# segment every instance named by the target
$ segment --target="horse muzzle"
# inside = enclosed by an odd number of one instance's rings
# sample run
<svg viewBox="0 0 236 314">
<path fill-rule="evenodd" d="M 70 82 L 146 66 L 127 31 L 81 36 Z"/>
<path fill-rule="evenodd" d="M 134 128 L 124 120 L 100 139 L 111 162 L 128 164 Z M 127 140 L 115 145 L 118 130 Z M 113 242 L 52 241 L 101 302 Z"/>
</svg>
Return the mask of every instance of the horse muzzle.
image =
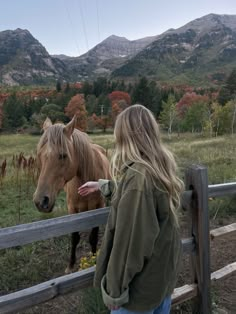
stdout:
<svg viewBox="0 0 236 314">
<path fill-rule="evenodd" d="M 37 208 L 40 212 L 48 213 L 52 211 L 54 206 L 54 202 L 50 202 L 50 200 L 48 196 L 45 196 L 40 199 L 34 199 L 34 203 Z"/>
</svg>

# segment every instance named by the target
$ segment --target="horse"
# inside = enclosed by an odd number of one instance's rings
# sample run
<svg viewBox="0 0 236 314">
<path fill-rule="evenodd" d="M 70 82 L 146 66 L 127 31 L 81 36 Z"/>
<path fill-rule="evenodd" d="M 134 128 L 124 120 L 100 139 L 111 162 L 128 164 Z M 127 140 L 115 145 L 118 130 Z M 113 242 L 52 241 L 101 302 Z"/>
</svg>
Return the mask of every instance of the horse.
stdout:
<svg viewBox="0 0 236 314">
<path fill-rule="evenodd" d="M 52 124 L 51 120 L 48 117 L 43 124 L 43 133 L 38 143 L 36 155 L 39 167 L 39 177 L 36 189 L 33 197 L 33 201 L 39 211 L 48 213 L 52 211 L 55 203 L 56 198 L 59 192 L 64 189 L 66 192 L 67 205 L 69 214 L 79 213 L 98 208 L 104 207 L 104 200 L 100 192 L 96 192 L 89 196 L 83 197 L 78 194 L 78 187 L 88 181 L 97 181 L 99 178 L 110 179 L 109 162 L 105 154 L 105 150 L 100 146 L 91 142 L 87 134 L 77 129 L 76 128 L 77 120 L 76 115 L 69 123 L 65 125 L 61 123 Z M 69 263 L 64 273 L 71 273 L 76 262 L 76 248 L 80 240 L 80 235 L 78 231 L 71 234 L 71 250 Z M 91 232 L 89 238 L 92 253 L 95 254 L 97 248 L 99 227 L 94 227 Z"/>
</svg>

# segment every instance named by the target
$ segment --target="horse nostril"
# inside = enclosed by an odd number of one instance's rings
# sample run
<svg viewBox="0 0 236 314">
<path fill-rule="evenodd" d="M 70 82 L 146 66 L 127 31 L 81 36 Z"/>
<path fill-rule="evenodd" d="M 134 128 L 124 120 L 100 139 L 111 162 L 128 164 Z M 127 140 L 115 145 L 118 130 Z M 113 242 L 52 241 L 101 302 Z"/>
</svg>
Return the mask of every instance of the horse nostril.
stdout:
<svg viewBox="0 0 236 314">
<path fill-rule="evenodd" d="M 42 203 L 42 207 L 43 209 L 47 209 L 48 207 L 49 201 L 49 197 L 45 196 L 44 197 Z"/>
</svg>

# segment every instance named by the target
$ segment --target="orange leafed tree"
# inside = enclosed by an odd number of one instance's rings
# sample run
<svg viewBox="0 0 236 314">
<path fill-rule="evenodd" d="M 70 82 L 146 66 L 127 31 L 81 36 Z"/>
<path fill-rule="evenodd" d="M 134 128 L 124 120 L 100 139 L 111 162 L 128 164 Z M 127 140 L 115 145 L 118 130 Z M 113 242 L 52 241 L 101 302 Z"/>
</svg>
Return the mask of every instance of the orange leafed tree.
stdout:
<svg viewBox="0 0 236 314">
<path fill-rule="evenodd" d="M 121 100 L 117 101 L 113 101 L 112 104 L 112 120 L 113 126 L 115 122 L 117 117 L 124 109 L 128 107 L 128 105 L 125 100 Z"/>
<path fill-rule="evenodd" d="M 209 101 L 209 97 L 206 95 L 201 95 L 194 93 L 196 92 L 192 92 L 190 93 L 185 93 L 178 103 L 177 104 L 177 108 L 178 112 L 181 117 L 184 117 L 189 107 L 190 107 L 195 103 L 203 102 L 204 103 Z"/>
<path fill-rule="evenodd" d="M 83 131 L 86 131 L 87 129 L 87 112 L 85 106 L 85 102 L 84 95 L 82 94 L 78 94 L 74 96 L 73 96 L 66 107 L 65 108 L 65 115 L 72 119 L 75 114 L 77 117 L 77 128 Z"/>
<path fill-rule="evenodd" d="M 102 129 L 104 133 L 105 131 L 106 133 L 106 129 L 111 126 L 112 126 L 112 123 L 110 117 L 111 116 L 105 115 L 101 117 L 97 116 L 94 112 L 94 114 L 88 118 L 89 129 L 90 128 L 92 130 L 97 129 L 95 128 Z"/>
<path fill-rule="evenodd" d="M 112 124 L 114 125 L 116 119 L 119 113 L 129 106 L 131 105 L 131 100 L 130 96 L 127 92 L 119 91 L 114 91 L 108 95 L 112 105 Z"/>
<path fill-rule="evenodd" d="M 113 92 L 108 95 L 110 96 L 108 96 L 111 102 L 111 103 L 116 102 L 122 101 L 126 102 L 127 105 L 131 105 L 131 100 L 130 96 L 127 92 L 119 91 L 113 91 Z"/>
</svg>

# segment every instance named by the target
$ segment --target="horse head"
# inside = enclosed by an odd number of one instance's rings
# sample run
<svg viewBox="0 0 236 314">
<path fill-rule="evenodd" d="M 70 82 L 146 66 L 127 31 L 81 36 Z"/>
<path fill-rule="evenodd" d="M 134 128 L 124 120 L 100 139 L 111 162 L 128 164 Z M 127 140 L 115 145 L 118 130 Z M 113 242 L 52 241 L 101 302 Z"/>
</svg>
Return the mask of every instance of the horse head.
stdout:
<svg viewBox="0 0 236 314">
<path fill-rule="evenodd" d="M 53 209 L 57 195 L 64 188 L 65 184 L 69 181 L 76 175 L 77 167 L 77 162 L 73 145 L 73 137 L 72 135 L 76 125 L 76 116 L 66 125 L 60 124 L 58 123 L 53 125 L 49 117 L 45 121 L 43 127 L 44 132 L 37 146 L 37 159 L 40 171 L 39 179 L 36 190 L 34 194 L 33 200 L 39 211 L 46 212 L 51 212 Z"/>
</svg>

